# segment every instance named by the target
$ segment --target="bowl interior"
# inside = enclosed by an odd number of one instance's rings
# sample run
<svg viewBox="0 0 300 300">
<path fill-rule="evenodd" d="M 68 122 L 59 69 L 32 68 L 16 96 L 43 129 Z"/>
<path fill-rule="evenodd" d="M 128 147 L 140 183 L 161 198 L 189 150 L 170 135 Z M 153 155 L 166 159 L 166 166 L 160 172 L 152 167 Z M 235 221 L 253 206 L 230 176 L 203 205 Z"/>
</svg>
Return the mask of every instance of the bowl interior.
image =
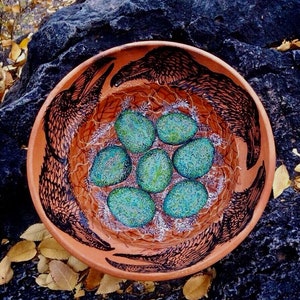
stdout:
<svg viewBox="0 0 300 300">
<path fill-rule="evenodd" d="M 201 50 L 181 44 L 163 42 L 141 42 L 111 49 L 96 56 L 85 62 L 68 74 L 49 95 L 35 122 L 30 139 L 28 155 L 28 180 L 34 204 L 41 218 L 53 235 L 72 253 L 90 265 L 107 273 L 130 279 L 150 279 L 161 280 L 179 277 L 193 273 L 209 266 L 229 253 L 248 235 L 261 215 L 270 194 L 275 162 L 273 137 L 269 122 L 262 105 L 253 90 L 241 76 L 221 60 Z"/>
</svg>

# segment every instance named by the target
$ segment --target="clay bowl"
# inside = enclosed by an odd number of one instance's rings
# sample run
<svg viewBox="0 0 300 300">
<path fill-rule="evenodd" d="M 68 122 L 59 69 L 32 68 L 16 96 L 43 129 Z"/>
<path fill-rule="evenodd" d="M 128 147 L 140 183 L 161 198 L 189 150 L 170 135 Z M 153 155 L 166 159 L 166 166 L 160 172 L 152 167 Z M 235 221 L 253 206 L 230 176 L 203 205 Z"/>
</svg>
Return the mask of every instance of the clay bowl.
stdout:
<svg viewBox="0 0 300 300">
<path fill-rule="evenodd" d="M 28 181 L 34 205 L 41 219 L 52 234 L 68 251 L 92 267 L 121 278 L 140 280 L 166 280 L 191 274 L 210 266 L 228 254 L 245 239 L 259 219 L 269 199 L 275 166 L 275 152 L 272 131 L 265 111 L 258 97 L 246 81 L 233 69 L 215 56 L 193 47 L 177 43 L 152 41 L 134 43 L 104 51 L 81 64 L 71 72 L 53 89 L 39 112 L 32 130 L 28 151 Z"/>
</svg>

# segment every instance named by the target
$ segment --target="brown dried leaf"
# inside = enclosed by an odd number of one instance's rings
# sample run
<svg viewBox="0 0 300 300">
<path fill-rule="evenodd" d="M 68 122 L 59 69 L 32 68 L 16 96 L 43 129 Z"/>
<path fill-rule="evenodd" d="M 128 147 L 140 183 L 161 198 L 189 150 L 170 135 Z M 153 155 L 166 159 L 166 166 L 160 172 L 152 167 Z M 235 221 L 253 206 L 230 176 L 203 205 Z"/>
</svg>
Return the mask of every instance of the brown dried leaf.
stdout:
<svg viewBox="0 0 300 300">
<path fill-rule="evenodd" d="M 67 262 L 68 265 L 76 272 L 80 272 L 85 270 L 89 267 L 88 266 L 73 256 L 70 256 Z"/>
<path fill-rule="evenodd" d="M 4 93 L 6 89 L 6 73 L 2 67 L 0 65 L 0 96 L 2 99 L 2 96 Z"/>
<path fill-rule="evenodd" d="M 300 47 L 300 40 L 299 39 L 295 39 L 291 41 L 291 49 L 299 49 Z"/>
<path fill-rule="evenodd" d="M 70 253 L 66 250 L 52 237 L 51 238 L 47 238 L 42 241 L 40 243 L 38 248 L 41 253 L 42 254 L 46 257 L 51 259 L 64 260 L 68 259 L 70 257 Z"/>
<path fill-rule="evenodd" d="M 291 41 L 285 40 L 283 40 L 282 44 L 275 48 L 279 51 L 286 52 L 284 51 L 299 49 L 300 47 L 300 41 L 299 39 L 295 39 Z"/>
<path fill-rule="evenodd" d="M 287 169 L 285 165 L 282 165 L 276 169 L 273 184 L 273 191 L 274 199 L 280 196 L 285 189 L 289 187 L 290 187 L 291 183 Z"/>
<path fill-rule="evenodd" d="M 31 225 L 20 237 L 23 239 L 33 241 L 41 241 L 47 237 L 50 237 L 50 233 L 48 231 L 45 227 L 43 223 L 38 223 Z"/>
<path fill-rule="evenodd" d="M 144 281 L 143 284 L 145 288 L 145 292 L 148 293 L 154 292 L 155 290 L 155 283 L 152 281 Z"/>
<path fill-rule="evenodd" d="M 82 282 L 81 282 L 75 286 L 75 290 L 74 299 L 78 299 L 78 298 L 86 296 L 85 295 L 85 291 L 86 290 L 82 289 Z"/>
<path fill-rule="evenodd" d="M 39 256 L 38 254 L 39 261 L 37 265 L 38 272 L 40 273 L 44 273 L 48 271 L 49 269 L 49 259 L 44 256 L 41 253 Z"/>
<path fill-rule="evenodd" d="M 50 273 L 49 274 L 45 274 L 47 275 L 46 280 L 46 287 L 50 289 L 51 290 L 61 290 L 61 289 L 56 283 L 52 277 Z"/>
<path fill-rule="evenodd" d="M 16 14 L 19 14 L 21 12 L 21 8 L 20 4 L 15 4 L 11 6 L 11 11 Z"/>
<path fill-rule="evenodd" d="M 13 271 L 11 267 L 11 261 L 8 256 L 6 256 L 1 260 L 0 265 L 0 285 L 6 284 L 7 283 L 12 279 L 13 275 Z"/>
<path fill-rule="evenodd" d="M 37 252 L 35 243 L 33 241 L 29 241 L 25 240 L 17 243 L 8 251 L 7 255 L 11 261 L 12 262 L 21 262 L 28 261 L 35 257 L 35 256 Z"/>
<path fill-rule="evenodd" d="M 79 276 L 79 274 L 75 272 L 66 264 L 61 261 L 57 260 L 52 260 L 49 264 L 49 268 L 51 276 L 56 285 L 62 290 L 72 291 L 75 287 L 77 284 Z"/>
<path fill-rule="evenodd" d="M 103 273 L 95 269 L 91 268 L 90 267 L 89 272 L 84 282 L 84 286 L 87 291 L 91 291 L 97 288 L 100 284 L 101 280 L 103 277 Z"/>
<path fill-rule="evenodd" d="M 1 43 L 2 47 L 6 48 L 7 47 L 11 47 L 12 43 L 12 40 L 10 39 L 5 39 L 1 40 Z"/>
<path fill-rule="evenodd" d="M 1 245 L 5 245 L 9 243 L 9 240 L 7 238 L 3 238 L 1 241 Z"/>
<path fill-rule="evenodd" d="M 96 295 L 102 295 L 111 293 L 115 292 L 120 289 L 120 283 L 121 283 L 127 280 L 119 278 L 106 274 L 105 273 L 100 283 L 100 285 L 98 289 L 95 294 Z"/>
<path fill-rule="evenodd" d="M 12 41 L 12 45 L 11 50 L 9 54 L 9 58 L 13 61 L 15 62 L 21 54 L 22 53 L 22 49 L 20 47 L 16 42 Z"/>
<path fill-rule="evenodd" d="M 202 298 L 203 297 L 207 297 L 207 294 L 212 282 L 213 276 L 209 274 L 198 274 L 188 279 L 184 286 L 183 287 L 183 293 L 186 299 L 189 300 L 197 300 Z"/>
<path fill-rule="evenodd" d="M 284 52 L 290 49 L 291 47 L 291 42 L 286 40 L 283 40 L 282 44 L 279 46 L 275 48 L 279 51 L 280 51 Z"/>
<path fill-rule="evenodd" d="M 294 190 L 300 191 L 300 176 L 299 176 L 295 177 L 295 178 L 293 182 L 293 187 L 296 189 Z"/>
</svg>

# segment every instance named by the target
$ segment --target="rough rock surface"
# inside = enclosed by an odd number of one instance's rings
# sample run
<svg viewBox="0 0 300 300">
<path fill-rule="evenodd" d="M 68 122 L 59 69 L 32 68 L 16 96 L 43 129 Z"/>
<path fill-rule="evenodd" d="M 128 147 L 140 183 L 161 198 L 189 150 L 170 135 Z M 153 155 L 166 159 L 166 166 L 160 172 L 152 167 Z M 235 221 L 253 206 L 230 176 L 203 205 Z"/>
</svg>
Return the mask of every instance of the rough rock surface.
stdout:
<svg viewBox="0 0 300 300">
<path fill-rule="evenodd" d="M 58 11 L 46 22 L 34 36 L 29 46 L 29 57 L 20 80 L 7 96 L 0 109 L 0 239 L 5 236 L 13 240 L 26 228 L 38 219 L 31 202 L 26 182 L 25 162 L 26 158 L 26 148 L 31 128 L 37 113 L 50 90 L 57 84 L 59 80 L 78 64 L 100 51 L 129 42 L 143 40 L 170 40 L 190 44 L 208 51 L 220 57 L 240 72 L 252 86 L 261 99 L 269 115 L 275 136 L 278 164 L 285 163 L 292 177 L 296 175 L 293 169 L 300 162 L 300 158 L 291 152 L 294 147 L 300 151 L 300 99 L 299 95 L 300 77 L 300 50 L 281 52 L 272 49 L 284 39 L 300 38 L 300 0 L 277 0 L 271 1 L 259 0 L 233 1 L 205 0 L 201 1 L 191 0 L 170 1 L 166 0 L 86 0 Z M 233 252 L 215 265 L 217 276 L 209 293 L 209 299 L 300 299 L 299 273 L 300 267 L 300 194 L 290 188 L 279 198 L 271 199 L 261 219 L 249 237 Z M 33 265 L 25 270 L 16 266 L 15 271 L 16 276 L 10 284 L 0 287 L 0 297 L 6 299 L 42 299 L 71 298 L 69 293 L 46 292 L 34 284 Z M 181 292 L 166 288 L 162 299 L 184 299 Z M 109 299 L 146 299 L 141 296 L 112 294 Z M 164 282 L 158 288 L 170 286 L 170 282 Z M 0 252 L 1 258 L 5 249 L 3 245 Z M 173 281 L 172 284 L 175 288 L 179 281 Z M 159 298 L 156 293 L 152 298 Z"/>
</svg>

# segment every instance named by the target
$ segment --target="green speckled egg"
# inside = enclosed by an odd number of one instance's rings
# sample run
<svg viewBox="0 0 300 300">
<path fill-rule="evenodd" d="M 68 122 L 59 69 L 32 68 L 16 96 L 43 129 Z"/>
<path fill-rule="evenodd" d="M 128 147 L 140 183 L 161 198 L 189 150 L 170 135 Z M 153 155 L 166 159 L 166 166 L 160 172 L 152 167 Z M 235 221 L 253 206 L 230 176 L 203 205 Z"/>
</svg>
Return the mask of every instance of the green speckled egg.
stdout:
<svg viewBox="0 0 300 300">
<path fill-rule="evenodd" d="M 146 151 L 151 147 L 155 139 L 155 129 L 152 122 L 141 114 L 141 113 L 130 110 L 124 110 L 118 117 L 114 125 L 117 135 L 122 144 L 132 153 L 138 153 Z"/>
<path fill-rule="evenodd" d="M 187 141 L 193 137 L 196 133 L 198 128 L 195 120 L 188 116 L 182 113 L 170 113 L 161 116 L 156 123 L 158 138 L 165 143 L 174 145 L 181 144 Z"/>
<path fill-rule="evenodd" d="M 154 193 L 160 192 L 164 190 L 170 182 L 171 180 L 173 169 L 172 162 L 167 153 L 162 149 L 157 148 L 149 151 L 141 157 L 138 163 L 137 168 L 137 183 L 143 190 Z"/>
<path fill-rule="evenodd" d="M 92 182 L 96 185 L 100 187 L 112 185 L 119 183 L 125 180 L 129 175 L 132 169 L 132 165 L 130 157 L 127 153 L 122 147 L 116 146 L 108 146 L 98 152 L 94 160 L 90 173 L 90 178 Z"/>
<path fill-rule="evenodd" d="M 209 139 L 205 138 L 200 138 L 191 141 L 186 144 L 181 146 L 175 151 L 172 159 L 174 166 L 178 173 L 185 177 L 190 179 L 194 179 L 198 178 L 202 176 L 208 172 L 212 166 L 215 152 L 214 147 L 212 143 Z"/>
<path fill-rule="evenodd" d="M 164 201 L 163 205 L 163 209 L 166 214 L 174 218 L 181 218 L 190 217 L 198 213 L 202 207 L 206 204 L 208 197 L 208 193 L 205 187 L 199 182 L 191 180 L 185 180 L 176 184 L 170 191 L 167 195 Z"/>
<path fill-rule="evenodd" d="M 114 189 L 109 195 L 107 202 L 110 210 L 116 219 L 124 225 L 132 228 L 141 227 L 145 225 L 150 222 L 153 218 L 155 213 L 155 204 L 154 202 L 148 193 L 140 189 L 132 187 L 122 187 Z"/>
</svg>

